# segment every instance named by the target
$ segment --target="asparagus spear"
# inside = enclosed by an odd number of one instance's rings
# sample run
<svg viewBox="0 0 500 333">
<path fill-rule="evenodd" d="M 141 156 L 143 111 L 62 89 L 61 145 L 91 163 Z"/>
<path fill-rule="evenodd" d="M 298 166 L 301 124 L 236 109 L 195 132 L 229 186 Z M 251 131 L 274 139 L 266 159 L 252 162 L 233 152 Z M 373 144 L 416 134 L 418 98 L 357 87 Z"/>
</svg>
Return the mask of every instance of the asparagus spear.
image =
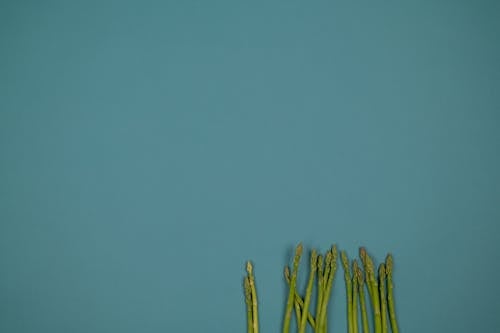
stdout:
<svg viewBox="0 0 500 333">
<path fill-rule="evenodd" d="M 323 290 L 324 269 L 323 264 L 324 263 L 323 256 L 320 254 L 317 259 L 317 270 L 318 276 L 317 289 L 317 293 L 316 316 L 316 333 L 321 333 L 322 326 L 321 323 L 321 315 L 323 296 L 324 293 Z"/>
<path fill-rule="evenodd" d="M 251 291 L 250 282 L 248 277 L 244 277 L 244 283 L 245 297 L 247 309 L 247 333 L 253 333 L 253 323 L 252 308 L 252 304 Z"/>
<path fill-rule="evenodd" d="M 341 254 L 342 262 L 344 269 L 344 277 L 346 286 L 347 306 L 347 319 L 348 331 L 349 333 L 353 333 L 352 309 L 352 286 L 350 270 L 349 265 L 349 261 L 347 257 L 346 251 L 342 251 Z"/>
<path fill-rule="evenodd" d="M 358 333 L 358 280 L 356 274 L 357 265 L 357 261 L 353 259 L 352 266 L 352 289 L 353 287 L 352 296 L 352 332 L 354 333 Z"/>
<path fill-rule="evenodd" d="M 367 255 L 366 251 L 364 247 L 362 247 L 359 249 L 359 253 L 360 259 L 365 269 L 365 280 L 370 299 L 373 297 L 372 294 L 372 290 L 371 285 L 369 282 L 369 278 L 367 268 L 368 265 L 367 260 Z"/>
<path fill-rule="evenodd" d="M 379 283 L 380 299 L 381 315 L 381 319 L 382 333 L 388 333 L 387 312 L 386 285 L 385 287 L 386 275 L 386 271 L 385 264 L 383 263 L 379 265 Z"/>
<path fill-rule="evenodd" d="M 354 270 L 355 268 L 354 274 L 356 275 L 358 282 L 358 288 L 359 298 L 361 310 L 362 323 L 363 329 L 363 333 L 369 333 L 368 315 L 367 314 L 365 298 L 364 287 L 365 283 L 363 273 L 361 269 L 358 265 L 356 260 L 354 260 L 355 266 Z"/>
<path fill-rule="evenodd" d="M 298 292 L 296 288 L 295 289 L 295 293 L 294 306 L 296 317 L 297 327 L 299 327 L 301 320 L 301 311 L 304 305 L 304 303 Z M 288 266 L 286 266 L 285 269 L 285 278 L 287 282 L 287 283 L 290 287 L 290 271 Z"/>
<path fill-rule="evenodd" d="M 378 289 L 378 283 L 375 274 L 373 261 L 367 253 L 365 248 L 361 246 L 360 251 L 360 256 L 363 263 L 365 269 L 366 279 L 366 283 L 371 297 L 374 320 L 375 333 L 381 333 L 382 331 L 381 323 L 380 306 L 379 296 Z"/>
<path fill-rule="evenodd" d="M 303 309 L 303 313 L 308 313 L 308 311 L 311 299 L 313 285 L 317 268 L 317 254 L 314 249 L 311 254 L 310 261 L 310 272 L 306 292 Z M 303 315 L 301 319 L 299 329 L 299 333 L 305 333 L 306 330 L 307 316 Z"/>
<path fill-rule="evenodd" d="M 328 279 L 331 269 L 332 254 L 329 250 L 325 255 L 325 267 L 323 275 L 323 279 L 322 292 L 323 290 L 321 309 L 321 331 L 322 333 L 326 332 L 327 322 L 327 317 L 328 293 L 327 289 Z"/>
<path fill-rule="evenodd" d="M 252 317 L 253 333 L 258 333 L 259 331 L 258 316 L 258 306 L 257 295 L 255 285 L 255 281 L 253 273 L 253 267 L 250 261 L 248 261 L 247 264 L 248 279 L 251 293 L 252 305 Z"/>
<path fill-rule="evenodd" d="M 393 289 L 392 275 L 393 269 L 393 258 L 391 254 L 387 254 L 386 261 L 385 267 L 386 265 L 387 285 L 387 298 L 388 302 L 389 314 L 391 324 L 391 328 L 393 333 L 399 333 L 398 326 L 395 311 L 395 306 L 394 302 Z"/>
<path fill-rule="evenodd" d="M 324 285 L 323 292 L 322 306 L 321 315 L 321 321 L 323 333 L 327 331 L 327 309 L 331 293 L 334 277 L 336 272 L 337 264 L 337 249 L 336 245 L 332 245 L 331 250 L 327 253 L 326 258 L 326 263 L 327 269 L 325 269 L 325 274 L 323 280 Z"/>
<path fill-rule="evenodd" d="M 293 305 L 295 301 L 295 294 L 297 275 L 298 268 L 303 248 L 301 243 L 297 246 L 294 258 L 291 278 L 289 292 L 285 314 L 283 328 L 283 333 L 289 333 L 292 309 Z M 256 333 L 258 332 L 253 332 Z"/>
</svg>

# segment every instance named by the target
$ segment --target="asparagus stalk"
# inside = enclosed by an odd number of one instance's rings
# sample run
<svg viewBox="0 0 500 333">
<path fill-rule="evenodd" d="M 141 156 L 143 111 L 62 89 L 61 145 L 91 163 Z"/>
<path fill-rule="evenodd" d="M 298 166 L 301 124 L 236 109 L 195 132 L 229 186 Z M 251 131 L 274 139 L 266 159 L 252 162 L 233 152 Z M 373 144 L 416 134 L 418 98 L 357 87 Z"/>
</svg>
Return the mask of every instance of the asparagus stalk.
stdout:
<svg viewBox="0 0 500 333">
<path fill-rule="evenodd" d="M 367 253 L 365 248 L 361 247 L 360 250 L 360 256 L 362 261 L 364 265 L 366 277 L 366 281 L 371 298 L 372 302 L 372 309 L 373 309 L 375 333 L 381 333 L 382 331 L 381 323 L 380 306 L 379 296 L 378 289 L 378 283 L 375 274 L 373 261 Z"/>
<path fill-rule="evenodd" d="M 321 321 L 323 333 L 327 331 L 327 309 L 331 293 L 334 277 L 336 272 L 337 264 L 337 247 L 334 245 L 332 245 L 331 250 L 327 253 L 326 258 L 326 266 L 329 268 L 325 270 L 324 280 L 323 278 L 324 285 L 321 315 L 322 317 Z"/>
<path fill-rule="evenodd" d="M 363 273 L 361 269 L 358 265 L 356 260 L 354 260 L 355 266 L 354 271 L 355 269 L 354 274 L 356 275 L 358 282 L 358 287 L 359 299 L 361 311 L 362 323 L 363 329 L 363 333 L 369 333 L 368 315 L 367 314 L 365 298 L 364 287 L 365 283 Z"/>
<path fill-rule="evenodd" d="M 327 297 L 328 299 L 327 292 L 327 288 L 329 273 L 330 275 L 331 265 L 332 255 L 330 251 L 326 251 L 328 252 L 325 255 L 325 266 L 323 274 L 322 289 L 323 293 L 322 297 L 321 312 L 320 317 L 321 315 L 321 324 L 320 328 L 322 333 L 326 332 L 327 322 L 326 323 L 327 317 L 327 310 L 326 312 L 328 302 Z"/>
<path fill-rule="evenodd" d="M 350 270 L 349 265 L 349 261 L 347 257 L 346 251 L 342 251 L 341 254 L 342 262 L 344 270 L 344 277 L 346 286 L 347 306 L 347 319 L 348 331 L 349 333 L 353 333 L 352 307 L 352 286 Z"/>
<path fill-rule="evenodd" d="M 259 331 L 258 316 L 258 305 L 256 289 L 255 285 L 255 281 L 253 273 L 253 267 L 250 261 L 248 261 L 247 264 L 248 279 L 250 288 L 252 303 L 252 319 L 253 333 L 258 333 Z"/>
<path fill-rule="evenodd" d="M 316 272 L 317 268 L 317 254 L 314 249 L 311 254 L 310 261 L 310 272 L 306 292 L 303 309 L 303 314 L 308 312 L 312 294 L 312 290 Z M 303 315 L 301 319 L 299 329 L 299 333 L 305 333 L 306 329 L 307 320 L 307 316 Z"/>
<path fill-rule="evenodd" d="M 391 254 L 388 254 L 386 258 L 386 264 L 385 262 L 386 267 L 387 285 L 387 298 L 388 302 L 389 314 L 391 324 L 391 328 L 393 333 L 399 333 L 398 326 L 395 311 L 395 306 L 394 302 L 393 289 L 392 275 L 393 269 L 393 259 Z"/>
<path fill-rule="evenodd" d="M 386 271 L 385 264 L 383 263 L 379 265 L 379 283 L 380 299 L 381 315 L 381 319 L 382 333 L 388 333 L 387 312 L 386 285 L 385 287 L 386 275 Z"/>
<path fill-rule="evenodd" d="M 317 259 L 317 271 L 318 273 L 317 292 L 316 317 L 316 330 L 315 328 L 316 333 L 321 333 L 322 326 L 321 319 L 321 315 L 323 296 L 324 292 L 323 291 L 323 277 L 324 273 L 323 262 L 324 264 L 323 256 L 320 254 Z"/>
<path fill-rule="evenodd" d="M 371 285 L 369 282 L 369 278 L 367 268 L 368 265 L 367 260 L 367 254 L 365 248 L 361 247 L 359 250 L 359 253 L 360 259 L 365 269 L 365 276 L 366 280 L 365 280 L 370 299 L 372 299 L 373 295 Z"/>
<path fill-rule="evenodd" d="M 304 303 L 298 292 L 296 288 L 295 289 L 295 293 L 294 306 L 296 317 L 297 327 L 299 327 L 301 320 L 301 311 L 304 305 Z M 287 283 L 290 287 L 290 271 L 288 266 L 286 266 L 285 269 L 285 278 L 287 282 Z"/>
<path fill-rule="evenodd" d="M 331 267 L 332 254 L 330 250 L 326 252 L 325 257 L 324 269 L 323 276 L 323 286 L 322 284 L 323 292 L 323 301 L 326 294 L 326 291 L 328 282 L 328 278 L 330 273 Z"/>
<path fill-rule="evenodd" d="M 352 332 L 354 333 L 358 333 L 358 280 L 356 274 L 357 265 L 357 261 L 353 259 L 352 266 L 352 289 L 353 287 L 352 296 Z"/>
<path fill-rule="evenodd" d="M 244 277 L 244 283 L 245 297 L 247 309 L 247 333 L 253 333 L 253 323 L 252 308 L 252 304 L 251 291 L 250 282 L 248 277 Z"/>
<path fill-rule="evenodd" d="M 304 302 L 298 293 L 296 289 L 295 292 L 295 302 L 298 304 L 300 309 L 302 310 L 304 306 Z M 314 330 L 315 327 L 315 320 L 311 313 L 309 311 L 307 314 L 307 318 L 309 323 Z M 290 285 L 290 271 L 288 267 L 289 266 L 285 267 L 285 278 L 288 285 Z"/>
<path fill-rule="evenodd" d="M 291 278 L 289 292 L 285 314 L 283 328 L 283 333 L 289 333 L 292 310 L 295 300 L 295 294 L 297 275 L 298 268 L 303 248 L 301 243 L 297 246 L 294 258 Z M 258 332 L 253 332 L 256 333 Z"/>
</svg>

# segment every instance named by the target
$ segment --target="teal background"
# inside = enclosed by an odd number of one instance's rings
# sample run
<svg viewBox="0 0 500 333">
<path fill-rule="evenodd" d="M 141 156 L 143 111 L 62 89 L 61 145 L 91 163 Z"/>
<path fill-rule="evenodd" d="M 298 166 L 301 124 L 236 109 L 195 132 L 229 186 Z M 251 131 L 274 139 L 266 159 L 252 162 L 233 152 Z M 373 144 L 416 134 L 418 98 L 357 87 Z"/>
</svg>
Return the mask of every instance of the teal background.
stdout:
<svg viewBox="0 0 500 333">
<path fill-rule="evenodd" d="M 325 251 L 333 241 L 354 256 L 362 244 L 380 261 L 388 250 L 394 253 L 397 308 L 402 332 L 453 332 L 496 331 L 500 325 L 499 249 L 500 233 L 500 42 L 500 7 L 497 1 L 308 1 L 264 2 L 210 1 L 4 1 L 0 5 L 0 332 L 244 332 L 246 328 L 242 284 L 245 260 L 254 260 L 260 299 L 262 332 L 279 332 L 285 303 L 282 271 L 296 242 Z M 345 331 L 344 285 L 340 274 L 330 308 L 332 332 Z"/>
</svg>

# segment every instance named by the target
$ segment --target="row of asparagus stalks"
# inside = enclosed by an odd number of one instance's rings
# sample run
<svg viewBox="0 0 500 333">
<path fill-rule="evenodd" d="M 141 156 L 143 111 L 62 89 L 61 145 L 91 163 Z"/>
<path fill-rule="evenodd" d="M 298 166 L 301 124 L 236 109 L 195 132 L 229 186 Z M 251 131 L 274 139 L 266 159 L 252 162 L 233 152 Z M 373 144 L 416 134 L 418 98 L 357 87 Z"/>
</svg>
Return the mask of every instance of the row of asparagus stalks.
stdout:
<svg viewBox="0 0 500 333">
<path fill-rule="evenodd" d="M 398 326 L 396 317 L 393 290 L 393 258 L 391 254 L 387 255 L 384 263 L 380 264 L 377 271 L 371 258 L 363 246 L 358 250 L 362 268 L 356 259 L 350 261 L 345 251 L 341 251 L 340 255 L 343 268 L 347 299 L 347 319 L 348 333 L 370 332 L 381 333 L 388 333 L 390 325 L 392 333 L 398 333 Z M 313 249 L 310 255 L 310 270 L 304 298 L 300 295 L 297 289 L 297 275 L 300 261 L 303 251 L 303 247 L 300 243 L 296 248 L 291 272 L 287 264 L 285 271 L 285 279 L 289 288 L 289 292 L 283 322 L 283 333 L 289 333 L 291 321 L 294 312 L 298 333 L 305 333 L 308 325 L 317 333 L 326 333 L 328 328 L 327 321 L 327 313 L 332 287 L 337 269 L 338 250 L 335 244 L 323 255 L 319 254 Z M 259 333 L 258 302 L 252 263 L 247 261 L 247 274 L 244 279 L 244 286 L 247 309 L 247 333 Z M 310 311 L 313 292 L 313 287 L 316 282 L 316 293 L 317 291 L 315 312 L 314 316 Z M 368 316 L 365 288 L 367 290 L 370 303 L 371 317 Z"/>
</svg>

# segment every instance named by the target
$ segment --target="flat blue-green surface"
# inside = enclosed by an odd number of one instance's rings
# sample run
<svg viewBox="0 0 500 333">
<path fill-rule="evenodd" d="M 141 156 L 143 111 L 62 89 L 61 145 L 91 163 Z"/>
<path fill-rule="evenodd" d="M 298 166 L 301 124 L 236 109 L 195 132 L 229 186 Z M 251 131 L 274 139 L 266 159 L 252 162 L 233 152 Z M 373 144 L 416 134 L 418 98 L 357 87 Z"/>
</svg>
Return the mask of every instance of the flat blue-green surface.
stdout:
<svg viewBox="0 0 500 333">
<path fill-rule="evenodd" d="M 260 299 L 262 332 L 280 332 L 286 292 L 282 271 L 296 242 L 325 251 L 333 241 L 353 257 L 362 244 L 380 261 L 388 251 L 394 253 L 397 309 L 402 332 L 494 332 L 500 327 L 499 247 L 500 237 L 500 7 L 497 1 L 413 1 L 409 2 L 303 1 L 0 1 L 0 333 L 246 332 L 242 279 L 246 259 L 254 260 Z M 340 270 L 330 310 L 331 332 L 345 332 L 345 291 Z"/>
</svg>

